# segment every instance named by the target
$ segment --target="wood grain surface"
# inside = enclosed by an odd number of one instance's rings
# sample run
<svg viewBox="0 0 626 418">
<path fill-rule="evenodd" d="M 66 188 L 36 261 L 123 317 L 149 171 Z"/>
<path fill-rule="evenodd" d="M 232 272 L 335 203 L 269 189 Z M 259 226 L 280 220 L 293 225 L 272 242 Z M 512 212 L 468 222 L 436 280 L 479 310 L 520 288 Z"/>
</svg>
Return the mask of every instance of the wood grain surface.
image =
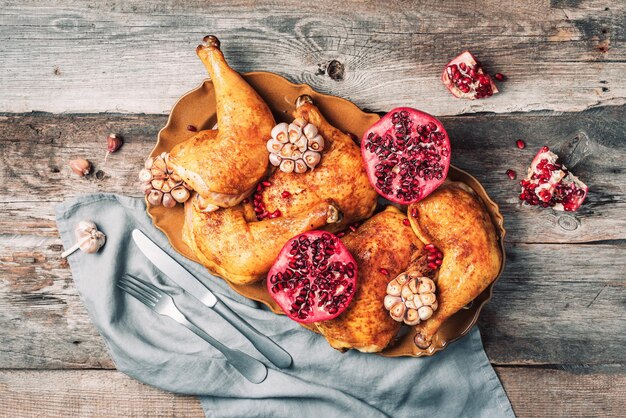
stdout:
<svg viewBox="0 0 626 418">
<path fill-rule="evenodd" d="M 199 0 L 78 2 L 66 0 L 0 0 L 0 220 L 0 416 L 203 416 L 196 398 L 170 394 L 144 385 L 117 372 L 74 287 L 54 220 L 54 204 L 82 193 L 109 192 L 140 196 L 136 175 L 176 99 L 205 79 L 205 72 L 193 49 L 205 34 L 219 35 L 227 58 L 238 71 L 267 70 L 310 85 L 318 91 L 344 97 L 369 110 L 384 111 L 399 105 L 413 106 L 441 117 L 453 144 L 453 164 L 477 177 L 500 207 L 506 222 L 507 267 L 479 321 L 485 347 L 518 416 L 622 416 L 626 408 L 626 139 L 626 3 L 606 0 L 455 1 L 313 2 L 244 0 L 208 3 Z M 591 187 L 586 203 L 574 214 L 518 205 L 518 181 L 509 180 L 504 171 L 514 169 L 520 180 L 537 150 L 545 144 L 563 155 L 569 168 Z M 503 72 L 508 78 L 499 85 L 501 93 L 487 100 L 466 101 L 453 98 L 438 81 L 445 62 L 466 48 L 474 52 L 490 72 Z M 94 174 L 82 179 L 74 175 L 66 164 L 74 157 L 85 157 L 94 164 Z M 110 131 L 124 135 L 125 145 L 104 164 L 105 138 Z M 522 138 L 528 146 L 522 151 L 514 146 Z"/>
<path fill-rule="evenodd" d="M 402 105 L 414 106 L 437 115 L 479 112 L 511 112 L 535 110 L 577 111 L 602 105 L 625 103 L 626 89 L 622 76 L 626 71 L 626 1 L 535 0 L 511 3 L 497 0 L 461 1 L 346 1 L 318 0 L 314 2 L 245 0 L 217 2 L 195 0 L 86 2 L 73 0 L 33 1 L 4 1 L 0 11 L 0 111 L 101 112 L 167 113 L 178 96 L 199 84 L 206 74 L 193 50 L 205 34 L 217 34 L 232 65 L 239 71 L 264 70 L 278 73 L 293 81 L 307 83 L 318 91 L 344 97 L 363 107 L 379 111 Z M 472 50 L 482 61 L 488 71 L 504 73 L 509 79 L 500 85 L 502 93 L 488 100 L 469 101 L 455 100 L 438 80 L 445 64 L 464 49 Z"/>
</svg>

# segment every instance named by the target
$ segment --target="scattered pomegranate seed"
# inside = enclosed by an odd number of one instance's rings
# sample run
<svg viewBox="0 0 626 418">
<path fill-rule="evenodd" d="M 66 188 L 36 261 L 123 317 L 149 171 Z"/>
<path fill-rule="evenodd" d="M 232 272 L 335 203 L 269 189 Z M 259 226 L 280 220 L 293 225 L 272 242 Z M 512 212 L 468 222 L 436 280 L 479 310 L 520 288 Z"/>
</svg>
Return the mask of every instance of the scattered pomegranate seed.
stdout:
<svg viewBox="0 0 626 418">
<path fill-rule="evenodd" d="M 509 168 L 506 172 L 507 176 L 512 180 L 514 180 L 516 177 L 516 172 L 514 170 L 510 169 Z"/>
<path fill-rule="evenodd" d="M 291 193 L 288 191 L 284 191 L 281 193 L 281 197 L 283 198 L 287 198 L 291 196 Z"/>
<path fill-rule="evenodd" d="M 337 233 L 336 236 L 340 238 L 344 236 L 345 236 L 345 232 L 342 231 L 342 232 Z"/>
<path fill-rule="evenodd" d="M 403 225 L 408 226 L 410 226 L 410 220 L 409 222 L 408 218 L 406 218 L 402 220 Z"/>
<path fill-rule="evenodd" d="M 261 183 L 264 187 L 268 187 L 272 185 L 272 183 L 268 181 L 264 181 Z"/>
<path fill-rule="evenodd" d="M 195 126 L 191 125 L 187 125 L 187 130 L 191 132 L 196 132 L 197 130 L 197 128 Z"/>
<path fill-rule="evenodd" d="M 505 77 L 504 75 L 500 73 L 496 73 L 494 76 L 495 79 L 499 81 L 503 81 Z"/>
<path fill-rule="evenodd" d="M 357 229 L 357 227 L 353 225 L 350 225 L 349 227 L 350 231 L 355 232 Z"/>
<path fill-rule="evenodd" d="M 388 276 L 389 274 L 388 270 L 384 268 L 380 268 L 379 271 L 382 274 Z"/>
<path fill-rule="evenodd" d="M 520 139 L 516 141 L 516 144 L 519 149 L 524 149 L 526 144 L 525 143 L 523 140 Z"/>
<path fill-rule="evenodd" d="M 417 208 L 413 208 L 411 211 L 411 215 L 413 218 L 417 218 L 418 214 L 418 212 Z"/>
<path fill-rule="evenodd" d="M 246 204 L 250 202 L 251 201 L 247 198 L 245 198 L 242 202 L 242 203 Z"/>
<path fill-rule="evenodd" d="M 273 219 L 282 216 L 282 215 L 281 211 L 277 209 L 277 210 L 270 214 L 269 217 L 271 219 Z"/>
</svg>

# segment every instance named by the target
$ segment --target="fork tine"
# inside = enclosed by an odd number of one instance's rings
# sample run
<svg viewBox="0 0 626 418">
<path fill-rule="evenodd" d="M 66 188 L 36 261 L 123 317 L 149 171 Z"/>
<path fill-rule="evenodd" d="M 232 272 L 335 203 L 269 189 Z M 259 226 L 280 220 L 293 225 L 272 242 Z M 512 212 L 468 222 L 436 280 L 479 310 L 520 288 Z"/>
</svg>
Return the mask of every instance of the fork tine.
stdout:
<svg viewBox="0 0 626 418">
<path fill-rule="evenodd" d="M 126 293 L 138 300 L 145 305 L 151 308 L 155 307 L 155 302 L 147 298 L 141 293 L 135 289 L 129 286 L 128 282 L 121 281 L 117 283 L 116 282 L 116 286 L 121 289 Z"/>
<path fill-rule="evenodd" d="M 124 276 L 126 277 L 127 281 L 134 284 L 139 287 L 146 292 L 150 293 L 153 296 L 159 300 L 162 296 L 162 292 L 155 286 L 151 283 L 140 279 L 130 274 L 126 273 Z"/>
<path fill-rule="evenodd" d="M 119 281 L 122 282 L 128 287 L 132 289 L 136 292 L 142 295 L 145 299 L 149 300 L 155 304 L 159 301 L 160 298 L 155 297 L 150 293 L 145 291 L 139 286 L 135 283 L 131 281 Z"/>
</svg>

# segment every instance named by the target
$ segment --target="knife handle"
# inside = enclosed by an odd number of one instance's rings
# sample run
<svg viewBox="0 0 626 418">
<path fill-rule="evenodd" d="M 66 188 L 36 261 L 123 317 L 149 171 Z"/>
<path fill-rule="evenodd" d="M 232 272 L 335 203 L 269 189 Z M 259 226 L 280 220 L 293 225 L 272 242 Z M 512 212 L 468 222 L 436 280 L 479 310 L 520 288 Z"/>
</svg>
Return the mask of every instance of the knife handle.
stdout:
<svg viewBox="0 0 626 418">
<path fill-rule="evenodd" d="M 229 308 L 222 301 L 218 300 L 213 309 L 249 340 L 256 349 L 275 365 L 281 369 L 290 367 L 292 363 L 292 359 L 290 354 L 268 337 L 262 334 Z"/>
</svg>

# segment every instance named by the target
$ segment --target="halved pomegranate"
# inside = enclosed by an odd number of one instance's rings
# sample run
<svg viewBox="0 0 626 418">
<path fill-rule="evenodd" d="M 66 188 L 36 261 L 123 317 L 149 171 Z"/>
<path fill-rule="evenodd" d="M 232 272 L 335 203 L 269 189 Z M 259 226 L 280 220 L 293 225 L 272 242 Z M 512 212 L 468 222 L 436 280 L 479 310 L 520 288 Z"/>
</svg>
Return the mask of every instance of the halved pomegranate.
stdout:
<svg viewBox="0 0 626 418">
<path fill-rule="evenodd" d="M 522 191 L 520 195 L 520 199 L 531 205 L 540 205 L 544 207 L 551 207 L 556 210 L 575 211 L 582 205 L 587 193 L 588 187 L 569 171 L 563 164 L 559 163 L 559 157 L 545 145 L 534 158 L 528 171 L 527 178 L 521 181 Z"/>
<path fill-rule="evenodd" d="M 442 74 L 442 81 L 454 96 L 460 98 L 465 98 L 473 100 L 488 97 L 498 92 L 497 88 L 490 76 L 484 73 L 481 64 L 469 51 L 465 51 L 447 64 Z"/>
<path fill-rule="evenodd" d="M 444 181 L 449 169 L 451 150 L 448 135 L 440 121 L 428 114 L 412 108 L 403 107 L 393 109 L 365 132 L 361 142 L 361 150 L 369 180 L 378 193 L 391 201 L 402 204 L 414 203 L 426 197 Z"/>
<path fill-rule="evenodd" d="M 357 266 L 353 257 L 337 236 L 325 231 L 311 231 L 296 236 L 286 243 L 268 274 L 267 285 L 270 294 L 290 318 L 301 323 L 309 323 L 330 320 L 341 314 L 349 305 L 356 291 Z"/>
</svg>

